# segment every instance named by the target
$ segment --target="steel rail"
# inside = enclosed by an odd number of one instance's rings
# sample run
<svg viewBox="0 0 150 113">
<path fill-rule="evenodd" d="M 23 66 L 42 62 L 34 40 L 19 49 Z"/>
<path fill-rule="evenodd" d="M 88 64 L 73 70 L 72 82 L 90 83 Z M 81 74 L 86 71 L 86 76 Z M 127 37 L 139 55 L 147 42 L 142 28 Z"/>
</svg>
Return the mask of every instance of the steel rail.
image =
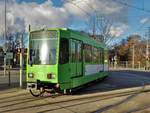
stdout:
<svg viewBox="0 0 150 113">
<path fill-rule="evenodd" d="M 40 107 L 48 105 L 56 105 L 62 103 L 60 104 L 67 102 L 71 102 L 81 100 L 79 101 L 90 100 L 87 102 L 82 102 L 79 104 L 84 104 L 92 102 L 104 100 L 117 97 L 126 96 L 134 94 L 138 94 L 146 92 L 149 92 L 150 90 L 150 86 L 144 86 L 142 87 L 130 88 L 118 90 L 111 91 L 98 93 L 83 95 L 77 95 L 69 96 L 69 95 L 65 97 L 63 95 L 62 98 L 53 98 L 49 99 L 48 97 L 44 97 L 44 98 L 43 97 L 36 99 L 34 97 L 35 101 L 37 100 L 41 101 L 39 100 L 41 99 L 45 99 L 42 101 L 46 101 L 46 103 L 35 105 L 26 106 L 12 109 L 4 110 L 5 111 L 0 111 L 1 112 L 8 112 L 14 110 L 14 111 L 17 110 L 28 109 L 32 107 L 32 108 L 35 107 Z M 70 104 L 69 106 L 65 106 L 67 107 L 71 106 Z M 77 104 L 72 105 L 74 106 Z M 95 99 L 97 100 L 92 100 Z M 29 102 L 28 100 L 27 102 Z"/>
</svg>

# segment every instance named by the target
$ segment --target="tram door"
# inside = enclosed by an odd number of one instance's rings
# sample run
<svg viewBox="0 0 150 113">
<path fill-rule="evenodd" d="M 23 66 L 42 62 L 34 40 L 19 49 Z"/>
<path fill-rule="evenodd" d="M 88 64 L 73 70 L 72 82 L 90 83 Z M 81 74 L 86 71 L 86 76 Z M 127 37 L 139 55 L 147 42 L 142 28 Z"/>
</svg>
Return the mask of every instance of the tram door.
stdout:
<svg viewBox="0 0 150 113">
<path fill-rule="evenodd" d="M 82 42 L 74 40 L 71 40 L 70 45 L 70 51 L 71 55 L 70 62 L 70 69 L 71 67 L 70 72 L 71 70 L 71 75 L 73 78 L 76 77 L 82 76 L 82 66 L 83 68 L 82 61 Z"/>
</svg>

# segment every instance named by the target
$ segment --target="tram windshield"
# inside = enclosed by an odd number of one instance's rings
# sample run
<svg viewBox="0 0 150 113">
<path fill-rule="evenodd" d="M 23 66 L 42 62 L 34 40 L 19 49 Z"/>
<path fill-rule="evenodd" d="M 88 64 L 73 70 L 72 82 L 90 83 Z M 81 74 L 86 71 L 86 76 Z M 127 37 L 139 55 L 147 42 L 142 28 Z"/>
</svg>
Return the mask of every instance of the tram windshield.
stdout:
<svg viewBox="0 0 150 113">
<path fill-rule="evenodd" d="M 34 64 L 38 65 L 43 64 L 48 65 L 52 65 L 56 64 L 56 53 L 58 42 L 58 35 L 57 31 L 53 30 L 54 31 L 50 31 L 46 30 L 48 31 L 36 31 L 31 33 L 30 36 L 29 46 L 30 52 L 30 57 L 29 55 L 30 60 L 30 64 Z"/>
</svg>

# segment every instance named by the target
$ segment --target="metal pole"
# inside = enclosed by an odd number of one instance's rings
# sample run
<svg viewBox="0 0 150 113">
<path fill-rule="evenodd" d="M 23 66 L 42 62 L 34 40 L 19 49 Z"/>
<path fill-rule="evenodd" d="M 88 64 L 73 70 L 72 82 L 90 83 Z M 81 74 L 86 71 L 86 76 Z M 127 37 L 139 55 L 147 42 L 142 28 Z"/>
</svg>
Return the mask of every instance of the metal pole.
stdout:
<svg viewBox="0 0 150 113">
<path fill-rule="evenodd" d="M 150 28 L 149 26 L 148 31 L 147 41 L 146 48 L 146 69 L 148 69 L 149 65 L 149 44 L 150 32 Z"/>
<path fill-rule="evenodd" d="M 96 38 L 95 29 L 96 31 L 95 24 L 96 24 L 95 19 L 97 17 L 94 17 L 93 20 L 93 36 L 94 40 Z"/>
<path fill-rule="evenodd" d="M 126 61 L 126 68 L 128 68 L 128 61 Z"/>
<path fill-rule="evenodd" d="M 135 54 L 134 49 L 134 44 L 133 44 L 132 57 L 132 68 L 134 68 L 134 55 L 135 57 L 134 52 Z"/>
<path fill-rule="evenodd" d="M 115 70 L 117 67 L 117 54 L 115 53 L 114 59 L 115 63 L 114 61 L 115 65 L 114 63 Z"/>
<path fill-rule="evenodd" d="M 138 65 L 139 71 L 141 68 L 141 62 L 139 60 Z"/>
<path fill-rule="evenodd" d="M 147 35 L 147 39 L 146 43 L 147 41 L 146 46 L 146 69 L 145 67 L 146 71 L 148 67 L 148 37 Z"/>
<path fill-rule="evenodd" d="M 149 55 L 149 43 L 150 33 L 150 29 L 149 27 L 149 32 L 147 40 L 147 55 Z M 148 56 L 148 58 L 149 58 L 149 57 Z"/>
<path fill-rule="evenodd" d="M 10 58 L 9 60 L 9 69 L 8 74 L 8 78 L 9 82 L 8 80 L 9 84 L 8 83 L 9 87 L 11 84 L 10 71 Z"/>
<path fill-rule="evenodd" d="M 22 88 L 22 53 L 20 51 L 20 88 Z M 21 47 L 21 49 L 22 49 L 22 48 Z"/>
<path fill-rule="evenodd" d="M 22 65 L 23 67 L 22 63 L 23 65 L 22 60 L 22 42 L 23 34 L 20 38 L 20 50 L 21 48 L 20 53 L 20 88 L 22 88 L 22 70 L 23 68 Z"/>
<path fill-rule="evenodd" d="M 6 76 L 6 0 L 5 1 L 5 20 L 4 18 L 5 22 L 5 26 L 4 29 L 5 27 L 4 38 L 4 76 Z"/>
</svg>

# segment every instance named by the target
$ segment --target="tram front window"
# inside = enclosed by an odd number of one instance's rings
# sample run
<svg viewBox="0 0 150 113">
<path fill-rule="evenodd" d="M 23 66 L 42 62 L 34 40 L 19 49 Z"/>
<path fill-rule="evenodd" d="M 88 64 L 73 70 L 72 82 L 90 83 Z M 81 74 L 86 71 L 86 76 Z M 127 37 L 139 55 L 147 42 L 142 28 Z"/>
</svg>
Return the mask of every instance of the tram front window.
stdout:
<svg viewBox="0 0 150 113">
<path fill-rule="evenodd" d="M 57 31 L 53 31 L 55 30 L 51 31 L 36 31 L 31 33 L 30 36 L 31 36 L 30 39 L 29 43 L 30 47 L 29 45 L 30 53 L 30 64 L 41 65 L 39 64 L 52 65 L 56 64 L 56 54 L 58 42 L 58 35 Z"/>
</svg>

